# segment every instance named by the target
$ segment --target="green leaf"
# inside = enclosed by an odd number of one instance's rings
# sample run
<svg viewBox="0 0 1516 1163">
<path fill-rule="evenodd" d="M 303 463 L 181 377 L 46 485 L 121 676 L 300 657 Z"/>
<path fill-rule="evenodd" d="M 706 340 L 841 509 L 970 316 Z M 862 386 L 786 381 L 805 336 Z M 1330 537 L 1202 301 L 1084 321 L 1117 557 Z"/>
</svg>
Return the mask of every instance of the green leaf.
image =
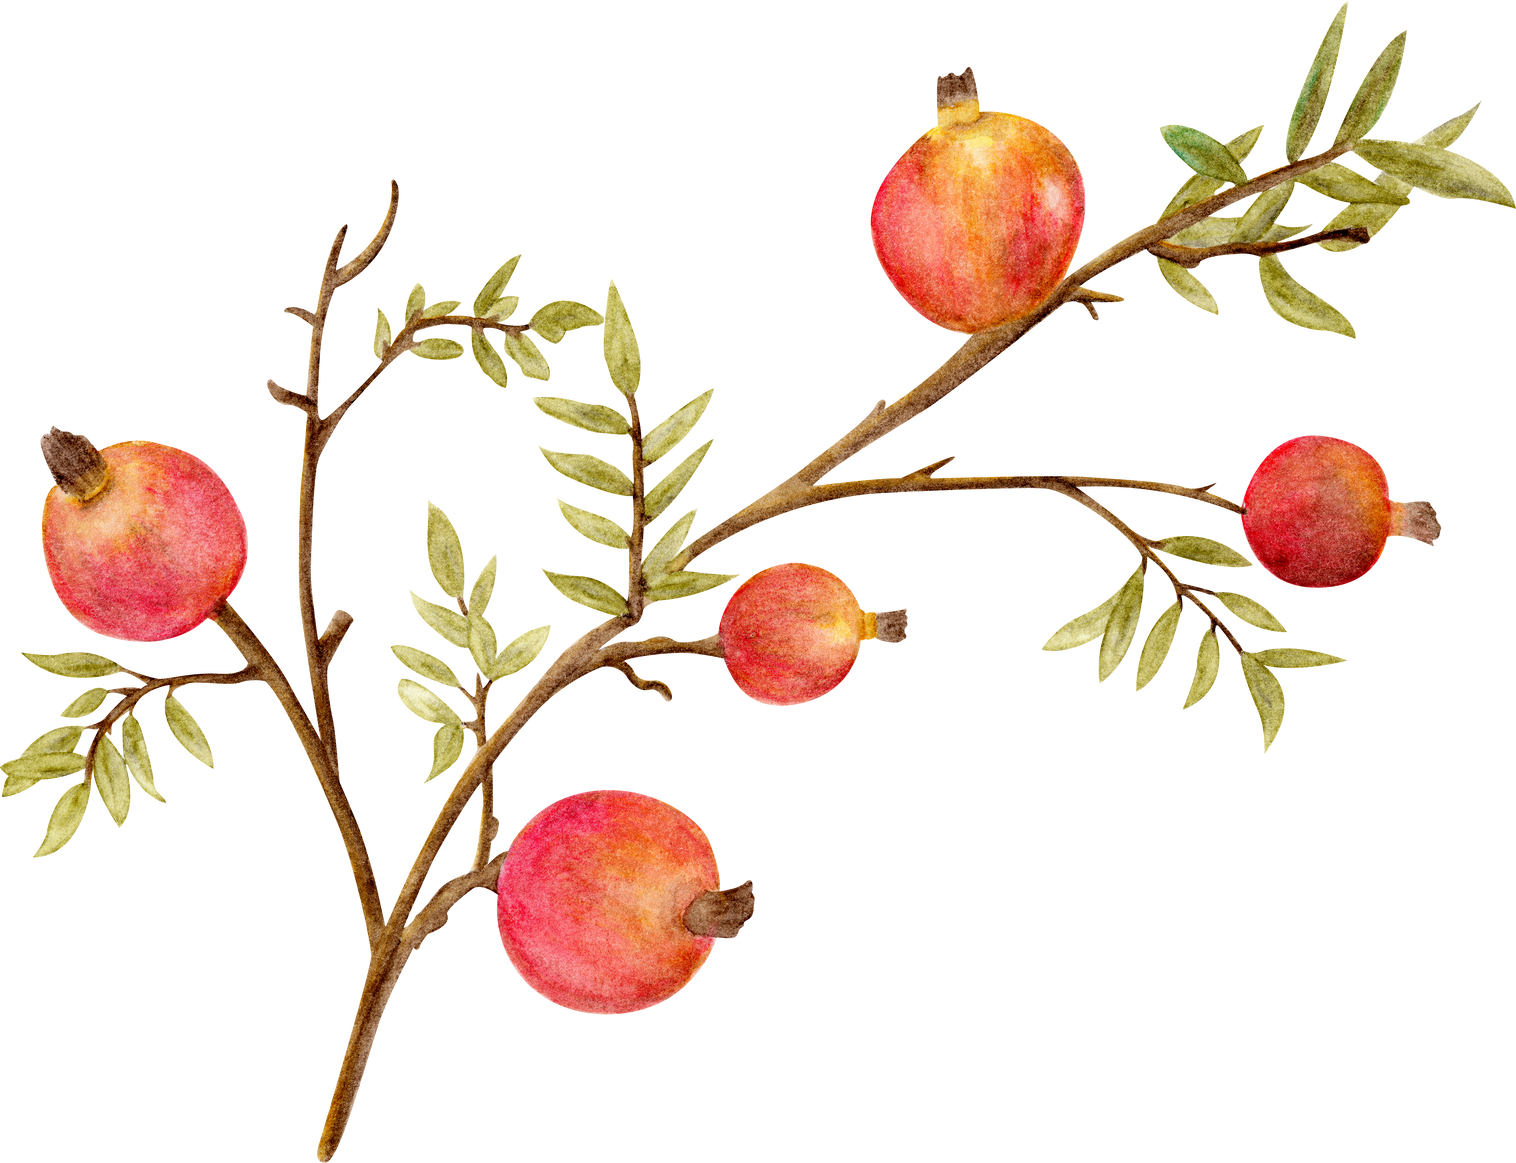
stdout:
<svg viewBox="0 0 1516 1163">
<path fill-rule="evenodd" d="M 1245 556 L 1218 542 L 1203 537 L 1189 536 L 1178 536 L 1164 539 L 1155 548 L 1170 555 L 1207 564 L 1231 567 L 1248 567 L 1252 564 Z"/>
<path fill-rule="evenodd" d="M 392 651 L 403 664 L 424 677 L 451 687 L 462 687 L 453 670 L 443 661 L 422 651 L 407 646 L 397 645 L 392 647 Z"/>
<path fill-rule="evenodd" d="M 470 634 L 469 639 L 470 652 L 480 672 L 488 676 L 493 666 L 497 644 L 495 633 L 489 622 L 481 615 L 476 615 L 471 610 L 468 620 Z"/>
<path fill-rule="evenodd" d="M 1337 310 L 1294 280 L 1286 271 L 1276 255 L 1264 255 L 1259 258 L 1260 279 L 1269 305 L 1282 318 L 1300 327 L 1338 333 L 1354 339 L 1355 333 L 1349 321 Z"/>
<path fill-rule="evenodd" d="M 1265 233 L 1261 241 L 1268 242 L 1282 241 L 1299 234 L 1306 230 L 1308 226 L 1293 227 L 1283 226 L 1276 224 Z"/>
<path fill-rule="evenodd" d="M 413 288 L 408 298 L 405 311 L 405 318 L 408 325 L 422 311 L 425 305 L 425 293 L 422 285 L 418 283 Z"/>
<path fill-rule="evenodd" d="M 35 780 L 59 777 L 83 770 L 85 763 L 84 757 L 73 752 L 59 751 L 60 752 L 28 754 L 3 764 L 0 768 L 6 775 Z"/>
<path fill-rule="evenodd" d="M 549 636 L 550 626 L 542 626 L 524 633 L 514 640 L 498 653 L 488 677 L 492 680 L 497 680 L 515 673 L 534 661 L 543 648 Z"/>
<path fill-rule="evenodd" d="M 1247 176 L 1226 145 L 1200 131 L 1181 125 L 1162 126 L 1160 132 L 1171 149 L 1188 165 L 1200 175 L 1239 185 L 1246 183 Z"/>
<path fill-rule="evenodd" d="M 1181 601 L 1177 601 L 1156 620 L 1145 643 L 1139 661 L 1135 688 L 1140 691 L 1158 673 L 1171 647 L 1181 612 Z"/>
<path fill-rule="evenodd" d="M 553 417 L 576 427 L 593 432 L 622 435 L 630 432 L 630 423 L 623 415 L 611 408 L 561 398 L 537 397 L 533 401 L 541 410 Z"/>
<path fill-rule="evenodd" d="M 570 505 L 560 500 L 559 504 L 561 512 L 570 525 L 588 539 L 616 549 L 627 549 L 630 543 L 630 536 L 622 527 L 606 518 Z"/>
<path fill-rule="evenodd" d="M 146 793 L 161 802 L 166 802 L 155 786 L 151 763 L 140 724 L 133 715 L 128 715 L 122 722 L 123 752 L 126 763 L 133 777 Z"/>
<path fill-rule="evenodd" d="M 613 281 L 609 288 L 604 321 L 604 356 L 612 383 L 628 398 L 635 393 L 640 383 L 641 366 L 639 349 L 632 326 L 616 286 Z"/>
<path fill-rule="evenodd" d="M 69 788 L 61 797 L 51 815 L 44 840 L 34 856 L 43 856 L 53 853 L 66 844 L 76 831 L 87 807 L 88 797 L 88 784 L 82 783 Z"/>
<path fill-rule="evenodd" d="M 1212 216 L 1184 229 L 1166 240 L 1172 244 L 1200 248 L 1228 243 L 1232 240 L 1237 224 L 1241 221 L 1240 217 Z"/>
<path fill-rule="evenodd" d="M 1216 179 L 1195 175 L 1183 185 L 1160 216 L 1166 217 L 1215 194 L 1223 183 Z M 1263 127 L 1259 126 L 1227 142 L 1226 149 L 1239 164 L 1249 155 L 1256 143 Z"/>
<path fill-rule="evenodd" d="M 165 717 L 174 736 L 189 753 L 209 767 L 214 767 L 212 753 L 206 737 L 198 724 L 179 700 L 171 694 L 165 699 Z"/>
<path fill-rule="evenodd" d="M 1258 241 L 1272 227 L 1293 193 L 1294 182 L 1285 182 L 1258 195 L 1240 220 L 1231 241 L 1245 243 Z"/>
<path fill-rule="evenodd" d="M 1250 624 L 1259 628 L 1275 632 L 1285 632 L 1285 627 L 1268 611 L 1260 604 L 1250 598 L 1236 593 L 1216 592 L 1214 596 L 1218 598 L 1230 611 Z"/>
<path fill-rule="evenodd" d="M 529 325 L 532 331 L 548 342 L 558 343 L 567 331 L 586 326 L 597 325 L 603 322 L 603 317 L 591 308 L 573 301 L 556 301 L 541 308 L 534 314 Z"/>
<path fill-rule="evenodd" d="M 1328 163 L 1318 169 L 1300 177 L 1300 183 L 1325 196 L 1348 203 L 1363 203 L 1405 205 L 1409 203 L 1409 199 L 1346 167 L 1336 163 Z"/>
<path fill-rule="evenodd" d="M 1172 289 L 1187 301 L 1200 308 L 1215 314 L 1219 314 L 1219 309 L 1214 298 L 1205 286 L 1187 269 L 1174 262 L 1158 257 L 1157 262 L 1161 273 Z M 1180 245 L 1193 245 L 1186 243 Z"/>
<path fill-rule="evenodd" d="M 1100 606 L 1071 620 L 1058 630 L 1045 644 L 1042 649 L 1046 651 L 1055 651 L 1069 649 L 1088 643 L 1104 633 L 1112 611 L 1123 591 L 1124 586 Z"/>
<path fill-rule="evenodd" d="M 519 304 L 519 296 L 505 296 L 492 303 L 479 317 L 503 322 L 513 315 Z"/>
<path fill-rule="evenodd" d="M 427 319 L 441 318 L 450 314 L 460 305 L 460 301 L 442 301 L 425 308 L 422 313 L 422 318 Z"/>
<path fill-rule="evenodd" d="M 121 671 L 119 665 L 98 655 L 87 653 L 69 653 L 54 655 L 31 654 L 23 652 L 23 656 L 34 664 L 51 673 L 72 678 L 88 678 L 103 677 Z"/>
<path fill-rule="evenodd" d="M 464 728 L 460 725 L 445 724 L 439 728 L 434 738 L 434 757 L 431 769 L 424 782 L 428 782 L 449 768 L 460 756 L 464 740 Z"/>
<path fill-rule="evenodd" d="M 1120 664 L 1134 638 L 1140 614 L 1144 584 L 1144 570 L 1140 565 L 1119 592 L 1107 622 L 1102 640 L 1099 658 L 1099 679 L 1103 682 Z"/>
<path fill-rule="evenodd" d="M 130 784 L 124 760 L 113 742 L 107 737 L 102 737 L 96 752 L 93 773 L 94 781 L 102 801 L 119 828 L 129 812 L 130 794 Z"/>
<path fill-rule="evenodd" d="M 1265 752 L 1269 748 L 1278 732 L 1284 715 L 1284 699 L 1282 687 L 1272 673 L 1251 654 L 1244 653 L 1240 656 L 1243 671 L 1262 724 Z"/>
<path fill-rule="evenodd" d="M 531 378 L 546 381 L 550 376 L 549 366 L 532 340 L 526 335 L 507 331 L 502 333 L 502 345 L 506 353 L 520 368 L 524 374 Z"/>
<path fill-rule="evenodd" d="M 1263 665 L 1269 667 L 1297 668 L 1327 665 L 1343 662 L 1342 658 L 1315 651 L 1295 648 L 1277 648 L 1252 653 L 1251 657 Z"/>
<path fill-rule="evenodd" d="M 40 754 L 48 754 L 71 751 L 76 747 L 83 730 L 83 726 L 64 726 L 47 732 L 32 742 L 22 753 L 23 757 Z"/>
<path fill-rule="evenodd" d="M 1451 146 L 1462 134 L 1469 124 L 1479 108 L 1479 103 L 1464 113 L 1440 125 L 1417 139 L 1416 144 L 1445 149 Z"/>
<path fill-rule="evenodd" d="M 507 386 L 508 374 L 503 360 L 490 343 L 482 331 L 474 331 L 471 337 L 472 351 L 480 368 L 494 383 L 503 388 Z"/>
<path fill-rule="evenodd" d="M 94 688 L 83 693 L 70 703 L 61 713 L 62 717 L 78 717 L 90 714 L 98 708 L 105 699 L 107 692 L 104 688 Z"/>
<path fill-rule="evenodd" d="M 1291 164 L 1301 157 L 1317 127 L 1321 113 L 1327 99 L 1333 77 L 1342 35 L 1347 5 L 1343 4 L 1323 39 L 1302 87 L 1286 135 L 1286 157 Z"/>
<path fill-rule="evenodd" d="M 392 335 L 390 325 L 382 310 L 379 309 L 374 342 L 374 352 L 376 357 L 382 359 L 392 340 Z"/>
<path fill-rule="evenodd" d="M 425 601 L 412 593 L 413 604 L 424 621 L 449 642 L 456 646 L 467 648 L 467 622 L 463 615 L 456 611 Z"/>
<path fill-rule="evenodd" d="M 725 583 L 739 575 L 725 575 L 679 571 L 661 575 L 657 583 L 648 587 L 645 593 L 646 599 L 651 602 L 677 599 L 701 593 Z"/>
<path fill-rule="evenodd" d="M 1184 706 L 1187 709 L 1202 699 L 1211 689 L 1219 671 L 1219 646 L 1214 629 L 1208 629 L 1202 636 L 1199 647 L 1195 675 Z"/>
<path fill-rule="evenodd" d="M 656 519 L 674 500 L 696 471 L 713 441 L 708 441 L 667 474 L 660 483 L 647 493 L 644 500 L 644 512 L 648 522 Z"/>
<path fill-rule="evenodd" d="M 616 495 L 631 496 L 633 492 L 633 483 L 621 470 L 598 458 L 589 455 L 563 453 L 540 449 L 543 455 L 556 470 L 573 480 Z"/>
<path fill-rule="evenodd" d="M 1373 140 L 1360 142 L 1354 151 L 1364 160 L 1390 174 L 1439 197 L 1483 200 L 1510 207 L 1516 205 L 1508 189 L 1492 173 L 1468 159 L 1444 149 L 1412 143 Z"/>
<path fill-rule="evenodd" d="M 484 317 L 487 309 L 493 304 L 509 281 L 521 256 L 519 255 L 510 259 L 495 272 L 479 292 L 474 303 L 474 313 L 476 317 Z"/>
<path fill-rule="evenodd" d="M 560 593 L 574 601 L 599 611 L 616 616 L 624 616 L 627 612 L 626 600 L 608 585 L 595 579 L 583 576 L 559 574 L 544 570 L 548 579 Z"/>
<path fill-rule="evenodd" d="M 1327 223 L 1323 230 L 1328 231 L 1362 225 L 1368 230 L 1371 238 L 1393 217 L 1399 207 L 1395 205 L 1379 203 L 1363 203 L 1350 205 Z M 1349 239 L 1335 239 L 1317 243 L 1322 249 L 1335 252 L 1355 249 L 1362 244 Z M 1399 183 L 1399 179 L 1382 174 L 1377 184 Z M 1411 187 L 1400 183 L 1406 190 Z"/>
<path fill-rule="evenodd" d="M 491 598 L 496 578 L 497 566 L 497 558 L 493 556 L 479 574 L 470 594 L 468 605 L 470 613 L 483 614 Z"/>
<path fill-rule="evenodd" d="M 456 726 L 461 724 L 461 720 L 457 713 L 437 695 L 429 689 L 409 679 L 401 679 L 398 684 L 398 693 L 401 700 L 407 708 L 422 719 L 436 723 Z"/>
<path fill-rule="evenodd" d="M 680 551 L 691 527 L 697 510 L 692 510 L 677 521 L 662 537 L 645 558 L 642 567 L 644 581 L 649 585 L 654 584 L 656 578 L 663 574 L 669 561 Z"/>
<path fill-rule="evenodd" d="M 419 342 L 409 349 L 414 354 L 423 358 L 438 360 L 452 359 L 461 356 L 464 350 L 461 344 L 449 339 L 434 337 Z"/>
<path fill-rule="evenodd" d="M 643 444 L 643 459 L 645 463 L 653 463 L 675 447 L 690 431 L 700 418 L 707 406 L 713 393 L 713 388 L 686 404 L 651 431 L 645 438 Z"/>
<path fill-rule="evenodd" d="M 432 572 L 439 585 L 448 596 L 457 598 L 462 596 L 465 574 L 461 543 L 454 527 L 443 511 L 434 504 L 429 503 L 427 538 L 428 556 Z"/>
<path fill-rule="evenodd" d="M 1401 65 L 1407 33 L 1402 32 L 1387 45 L 1366 75 L 1344 119 L 1334 144 L 1363 138 L 1369 133 L 1380 118 L 1393 92 Z"/>
</svg>

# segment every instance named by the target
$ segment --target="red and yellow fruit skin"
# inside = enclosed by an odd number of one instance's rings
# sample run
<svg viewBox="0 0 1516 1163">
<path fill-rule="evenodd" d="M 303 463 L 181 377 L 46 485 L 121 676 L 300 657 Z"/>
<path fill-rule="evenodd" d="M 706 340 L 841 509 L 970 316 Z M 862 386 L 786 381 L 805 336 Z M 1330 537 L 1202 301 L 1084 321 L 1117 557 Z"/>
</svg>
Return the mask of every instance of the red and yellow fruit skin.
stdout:
<svg viewBox="0 0 1516 1163">
<path fill-rule="evenodd" d="M 696 899 L 719 887 L 718 872 L 709 841 L 694 821 L 667 804 L 639 793 L 609 790 L 585 792 L 565 798 L 538 813 L 512 842 L 498 881 L 497 915 L 501 939 L 515 968 L 535 990 L 561 1006 L 588 1013 L 627 1013 L 662 1002 L 683 987 L 706 960 L 715 938 L 696 936 L 684 928 L 684 913 Z"/>
<path fill-rule="evenodd" d="M 1243 524 L 1250 545 L 1261 564 L 1283 580 L 1302 587 L 1340 586 L 1363 575 L 1376 563 L 1393 528 L 1395 505 L 1390 501 L 1385 474 L 1371 455 L 1349 442 L 1325 436 L 1305 436 L 1285 442 L 1269 454 L 1256 471 L 1245 494 Z"/>
<path fill-rule="evenodd" d="M 775 705 L 792 705 L 815 699 L 838 685 L 853 666 L 864 631 L 864 615 L 848 586 L 828 571 L 807 564 L 791 563 L 773 566 L 753 576 L 733 594 L 722 616 L 719 632 L 729 673 L 744 692 L 757 701 Z"/>
<path fill-rule="evenodd" d="M 1085 215 L 1082 177 L 1070 152 L 1051 132 L 1034 122 L 1011 114 L 985 113 L 970 122 L 931 129 L 902 156 L 882 183 L 872 209 L 874 247 L 884 270 L 902 296 L 923 316 L 948 329 L 971 333 L 1024 316 L 1045 300 L 1063 277 L 1074 255 Z"/>
<path fill-rule="evenodd" d="M 105 636 L 137 641 L 158 641 L 178 636 L 200 624 L 225 601 L 240 580 L 247 558 L 246 528 L 239 509 L 224 483 L 205 463 L 187 452 L 153 442 L 131 441 L 100 449 L 111 475 L 101 492 L 85 501 L 75 500 L 55 486 L 44 501 L 43 550 L 55 590 L 67 609 L 84 625 Z"/>
</svg>

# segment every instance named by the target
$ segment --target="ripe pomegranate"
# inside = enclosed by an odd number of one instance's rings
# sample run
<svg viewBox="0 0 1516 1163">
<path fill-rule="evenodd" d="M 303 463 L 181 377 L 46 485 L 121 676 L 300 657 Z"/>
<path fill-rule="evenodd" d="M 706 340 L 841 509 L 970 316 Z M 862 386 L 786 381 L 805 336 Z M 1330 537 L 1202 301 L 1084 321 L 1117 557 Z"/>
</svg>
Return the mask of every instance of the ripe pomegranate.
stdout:
<svg viewBox="0 0 1516 1163">
<path fill-rule="evenodd" d="M 651 797 L 627 791 L 590 791 L 564 798 L 538 813 L 512 842 L 498 880 L 497 918 L 501 939 L 514 966 L 534 989 L 557 1004 L 587 1013 L 624 1013 L 650 1007 L 680 990 L 707 959 L 715 937 L 733 937 L 753 912 L 751 882 L 722 894 L 712 848 L 702 830 L 683 813 Z"/>
<path fill-rule="evenodd" d="M 731 596 L 718 628 L 727 667 L 739 687 L 754 700 L 775 705 L 789 705 L 809 701 L 831 690 L 847 675 L 855 660 L 860 640 L 875 638 L 891 643 L 904 640 L 907 620 L 905 610 L 876 614 L 863 612 L 846 584 L 826 570 L 799 562 L 774 566 L 753 576 Z"/>
<path fill-rule="evenodd" d="M 1049 131 L 1024 117 L 981 111 L 971 68 L 938 80 L 938 126 L 921 137 L 895 164 L 878 191 L 872 210 L 872 233 L 877 256 L 896 289 L 922 315 L 945 328 L 973 333 L 1028 314 L 1054 291 L 1071 263 L 1084 218 L 1084 188 L 1078 167 L 1068 149 Z"/>
<path fill-rule="evenodd" d="M 1365 574 L 1379 558 L 1389 535 L 1401 535 L 1431 544 L 1441 532 L 1434 510 L 1428 502 L 1399 503 L 1389 500 L 1385 474 L 1368 452 L 1346 441 L 1323 436 L 1304 436 L 1285 442 L 1269 454 L 1256 471 L 1245 493 L 1243 523 L 1247 538 L 1258 559 L 1272 574 L 1299 586 L 1326 587 L 1344 584 Z"/>
<path fill-rule="evenodd" d="M 43 550 L 54 587 L 66 608 L 87 627 L 110 637 L 139 641 L 158 641 L 183 634 L 214 614 L 239 582 L 246 562 L 246 531 L 239 509 L 223 482 L 205 463 L 185 451 L 146 441 L 130 441 L 97 450 L 87 438 L 53 428 L 42 440 L 43 454 L 57 484 L 46 496 L 43 517 Z"/>
</svg>

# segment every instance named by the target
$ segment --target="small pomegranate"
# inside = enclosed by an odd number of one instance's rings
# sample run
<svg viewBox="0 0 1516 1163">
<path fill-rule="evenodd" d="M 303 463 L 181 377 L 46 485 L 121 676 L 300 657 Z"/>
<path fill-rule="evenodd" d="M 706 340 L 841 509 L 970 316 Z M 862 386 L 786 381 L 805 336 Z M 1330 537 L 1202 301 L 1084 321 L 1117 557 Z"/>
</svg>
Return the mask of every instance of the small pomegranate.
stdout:
<svg viewBox="0 0 1516 1163">
<path fill-rule="evenodd" d="M 846 584 L 828 571 L 807 564 L 791 563 L 774 566 L 753 576 L 732 595 L 718 627 L 727 667 L 739 687 L 754 700 L 775 705 L 792 705 L 815 699 L 839 684 L 853 666 L 861 640 L 876 638 L 891 643 L 905 639 L 906 612 L 864 613 Z"/>
<path fill-rule="evenodd" d="M 1271 452 L 1257 469 L 1245 493 L 1243 523 L 1248 542 L 1264 567 L 1281 579 L 1300 586 L 1323 587 L 1342 585 L 1364 575 L 1378 560 L 1389 535 L 1407 536 L 1431 545 L 1441 532 L 1433 507 L 1427 502 L 1400 503 L 1389 500 L 1386 477 L 1378 463 L 1366 451 L 1346 441 L 1324 436 L 1304 436 L 1288 441 Z"/>
<path fill-rule="evenodd" d="M 97 450 L 87 438 L 54 428 L 41 440 L 44 456 L 57 484 L 46 496 L 43 517 L 43 550 L 55 590 L 68 611 L 91 630 L 114 638 L 153 642 L 181 635 L 214 614 L 239 582 L 247 558 L 246 531 L 240 511 L 224 483 L 205 463 L 187 452 L 153 442 L 131 441 Z"/>
<path fill-rule="evenodd" d="M 1067 272 L 1081 232 L 1084 215 L 1084 188 L 1078 167 L 1068 149 L 1048 130 L 1025 118 L 1003 113 L 981 113 L 972 69 L 938 79 L 938 126 L 924 134 L 895 164 L 878 191 L 872 210 L 872 233 L 877 256 L 896 289 L 922 315 L 945 328 L 973 333 L 1028 314 L 1046 299 Z"/>
<path fill-rule="evenodd" d="M 715 937 L 733 937 L 754 911 L 751 882 L 721 893 L 715 859 L 705 833 L 687 816 L 665 803 L 636 792 L 589 791 L 562 799 L 537 814 L 512 842 L 498 880 L 497 920 L 502 941 L 514 966 L 534 989 L 557 1004 L 586 1013 L 619 1013 L 639 1010 L 665 1000 L 684 986 L 707 959 Z"/>
</svg>

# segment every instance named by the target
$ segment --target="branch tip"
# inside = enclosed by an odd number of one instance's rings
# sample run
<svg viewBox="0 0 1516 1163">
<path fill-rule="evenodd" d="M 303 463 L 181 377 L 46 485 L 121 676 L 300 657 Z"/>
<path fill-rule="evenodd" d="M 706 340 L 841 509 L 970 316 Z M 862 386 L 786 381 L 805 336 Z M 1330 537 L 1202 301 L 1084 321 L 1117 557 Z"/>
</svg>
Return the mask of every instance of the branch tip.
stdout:
<svg viewBox="0 0 1516 1163">
<path fill-rule="evenodd" d="M 353 616 L 344 610 L 335 611 L 327 627 L 318 640 L 324 661 L 329 664 L 337 649 L 354 620 Z"/>
<path fill-rule="evenodd" d="M 269 393 L 276 402 L 298 408 L 309 413 L 313 412 L 314 406 L 310 399 L 306 395 L 290 391 L 276 384 L 273 380 L 269 378 L 267 385 Z"/>
<path fill-rule="evenodd" d="M 641 679 L 627 662 L 612 660 L 604 664 L 622 672 L 634 686 L 643 691 L 653 690 L 660 694 L 667 701 L 672 701 L 672 693 L 669 687 L 661 681 Z"/>
<path fill-rule="evenodd" d="M 286 307 L 284 311 L 301 319 L 314 327 L 317 321 L 315 315 L 311 312 L 303 308 L 297 307 Z"/>
</svg>

